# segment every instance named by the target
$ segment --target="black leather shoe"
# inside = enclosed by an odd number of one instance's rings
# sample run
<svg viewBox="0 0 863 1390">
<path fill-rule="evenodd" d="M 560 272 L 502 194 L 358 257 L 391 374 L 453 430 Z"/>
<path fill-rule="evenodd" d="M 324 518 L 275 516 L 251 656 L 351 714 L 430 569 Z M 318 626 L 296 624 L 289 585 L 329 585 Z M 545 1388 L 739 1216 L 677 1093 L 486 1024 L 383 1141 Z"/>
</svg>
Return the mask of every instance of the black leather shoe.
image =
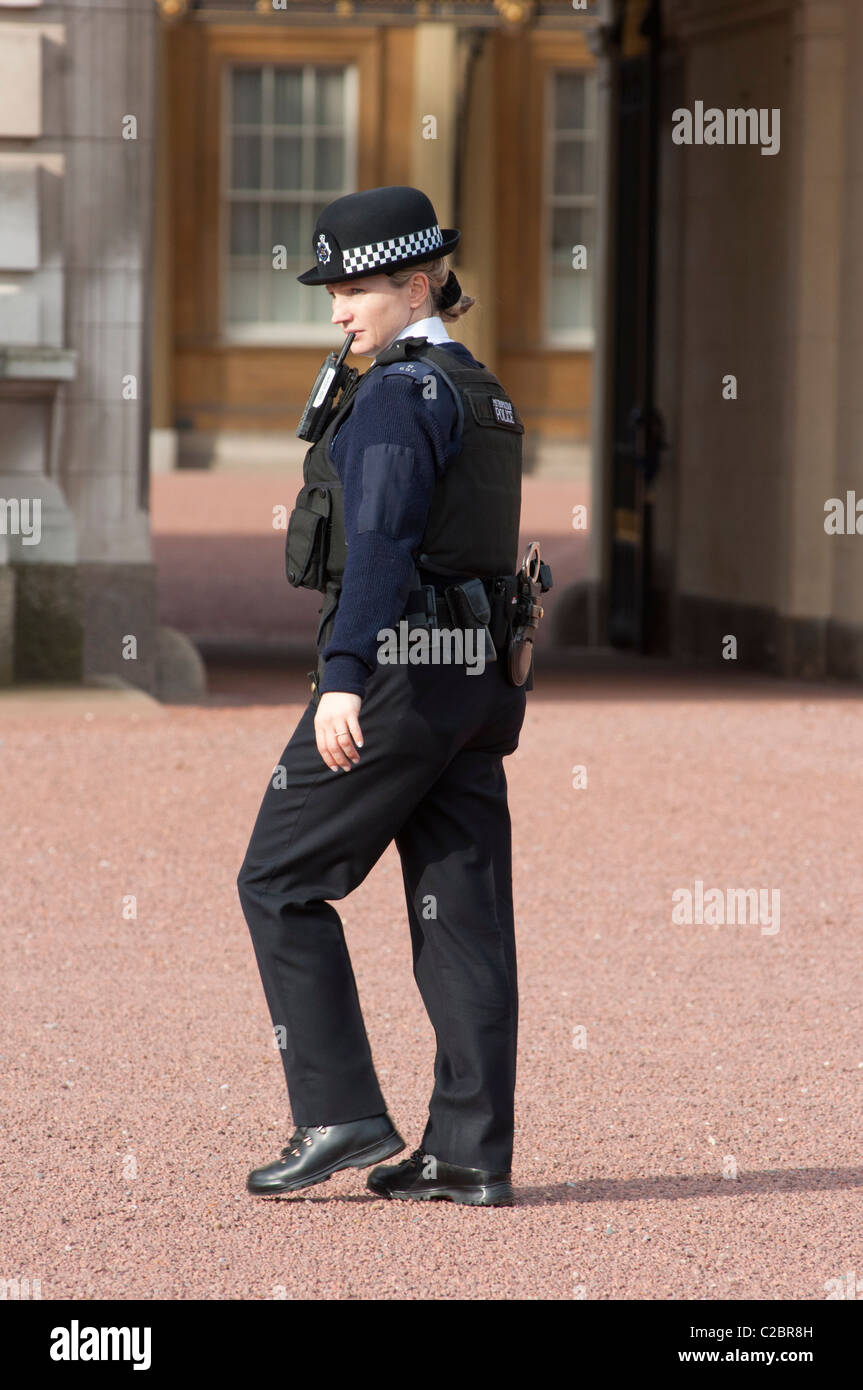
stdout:
<svg viewBox="0 0 863 1390">
<path fill-rule="evenodd" d="M 482 1170 L 448 1164 L 419 1148 L 409 1158 L 394 1166 L 378 1166 L 369 1174 L 366 1185 L 375 1194 L 390 1199 L 430 1200 L 443 1199 L 459 1204 L 487 1206 L 513 1206 L 513 1196 L 510 1173 L 492 1173 Z"/>
<path fill-rule="evenodd" d="M 278 1161 L 250 1172 L 247 1181 L 247 1191 L 263 1197 L 278 1196 L 326 1181 L 337 1171 L 351 1167 L 366 1167 L 402 1150 L 406 1145 L 386 1114 L 350 1122 L 325 1126 L 299 1125 Z"/>
</svg>

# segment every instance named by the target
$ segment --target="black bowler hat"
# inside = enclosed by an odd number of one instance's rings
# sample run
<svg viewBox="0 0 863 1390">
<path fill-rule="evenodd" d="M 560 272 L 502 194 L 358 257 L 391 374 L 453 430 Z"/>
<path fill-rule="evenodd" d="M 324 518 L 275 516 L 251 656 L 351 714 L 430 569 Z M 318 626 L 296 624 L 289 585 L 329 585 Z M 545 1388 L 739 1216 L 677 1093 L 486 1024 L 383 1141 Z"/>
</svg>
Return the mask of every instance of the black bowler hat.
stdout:
<svg viewBox="0 0 863 1390">
<path fill-rule="evenodd" d="M 322 210 L 316 224 L 312 243 L 318 264 L 296 278 L 305 285 L 319 285 L 393 271 L 423 261 L 447 255 L 459 242 L 460 230 L 440 228 L 432 203 L 420 190 L 407 186 L 386 186 L 344 195 Z"/>
</svg>

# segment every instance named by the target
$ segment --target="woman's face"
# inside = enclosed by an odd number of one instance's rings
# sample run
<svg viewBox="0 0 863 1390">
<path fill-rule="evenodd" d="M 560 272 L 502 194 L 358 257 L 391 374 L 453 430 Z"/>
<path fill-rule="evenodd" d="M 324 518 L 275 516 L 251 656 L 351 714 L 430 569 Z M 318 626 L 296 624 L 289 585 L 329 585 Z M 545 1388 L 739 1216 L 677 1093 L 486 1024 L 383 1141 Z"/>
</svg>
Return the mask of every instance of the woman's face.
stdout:
<svg viewBox="0 0 863 1390">
<path fill-rule="evenodd" d="M 325 286 L 332 299 L 332 322 L 340 326 L 344 334 L 356 332 L 350 352 L 358 355 L 372 357 L 389 346 L 409 323 L 422 316 L 418 311 L 426 304 L 429 292 L 429 282 L 425 273 L 419 272 L 403 285 L 397 286 L 390 277 L 383 273 L 351 281 L 331 282 Z"/>
</svg>

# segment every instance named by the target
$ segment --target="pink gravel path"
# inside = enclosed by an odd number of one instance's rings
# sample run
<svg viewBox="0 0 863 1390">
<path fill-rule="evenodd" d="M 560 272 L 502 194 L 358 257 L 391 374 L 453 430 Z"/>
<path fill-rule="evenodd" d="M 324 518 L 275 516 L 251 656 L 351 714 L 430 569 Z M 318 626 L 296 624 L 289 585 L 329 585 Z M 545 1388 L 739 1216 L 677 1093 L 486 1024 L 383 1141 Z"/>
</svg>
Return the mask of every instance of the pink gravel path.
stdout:
<svg viewBox="0 0 863 1390">
<path fill-rule="evenodd" d="M 365 1190 L 362 1172 L 345 1173 L 293 1200 L 263 1205 L 244 1192 L 246 1170 L 274 1157 L 291 1131 L 283 1077 L 234 883 L 266 780 L 306 701 L 304 673 L 213 672 L 208 702 L 159 709 L 105 690 L 62 706 L 0 695 L 2 998 L 3 1211 L 0 1277 L 40 1278 L 44 1298 L 611 1299 L 827 1299 L 827 1281 L 863 1269 L 860 819 L 863 722 L 857 691 L 756 680 L 680 678 L 651 662 L 616 674 L 597 661 L 536 682 L 519 751 L 508 760 L 522 1009 L 512 1210 L 380 1202 Z M 420 1140 L 431 1081 L 433 1038 L 413 981 L 397 856 L 392 846 L 360 889 L 341 905 L 375 1059 L 392 1114 L 410 1149 Z M 670 893 L 698 878 L 707 885 L 780 888 L 781 930 L 765 936 L 757 925 L 673 925 Z M 571 769 L 586 764 L 588 788 L 573 790 Z M 123 919 L 124 895 L 136 895 L 137 918 Z"/>
</svg>

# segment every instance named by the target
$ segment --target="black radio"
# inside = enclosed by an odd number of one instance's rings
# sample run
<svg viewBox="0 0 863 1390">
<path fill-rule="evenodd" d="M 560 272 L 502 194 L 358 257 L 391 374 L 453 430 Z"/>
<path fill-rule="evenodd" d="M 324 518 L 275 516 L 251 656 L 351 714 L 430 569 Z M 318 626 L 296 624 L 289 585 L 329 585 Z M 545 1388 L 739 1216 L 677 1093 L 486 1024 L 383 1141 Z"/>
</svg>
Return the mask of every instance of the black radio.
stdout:
<svg viewBox="0 0 863 1390">
<path fill-rule="evenodd" d="M 330 352 L 321 368 L 311 391 L 296 431 L 297 438 L 316 443 L 321 437 L 328 422 L 335 398 L 342 389 L 353 382 L 359 374 L 356 368 L 346 366 L 344 361 L 356 334 L 350 331 L 338 356 Z"/>
</svg>

